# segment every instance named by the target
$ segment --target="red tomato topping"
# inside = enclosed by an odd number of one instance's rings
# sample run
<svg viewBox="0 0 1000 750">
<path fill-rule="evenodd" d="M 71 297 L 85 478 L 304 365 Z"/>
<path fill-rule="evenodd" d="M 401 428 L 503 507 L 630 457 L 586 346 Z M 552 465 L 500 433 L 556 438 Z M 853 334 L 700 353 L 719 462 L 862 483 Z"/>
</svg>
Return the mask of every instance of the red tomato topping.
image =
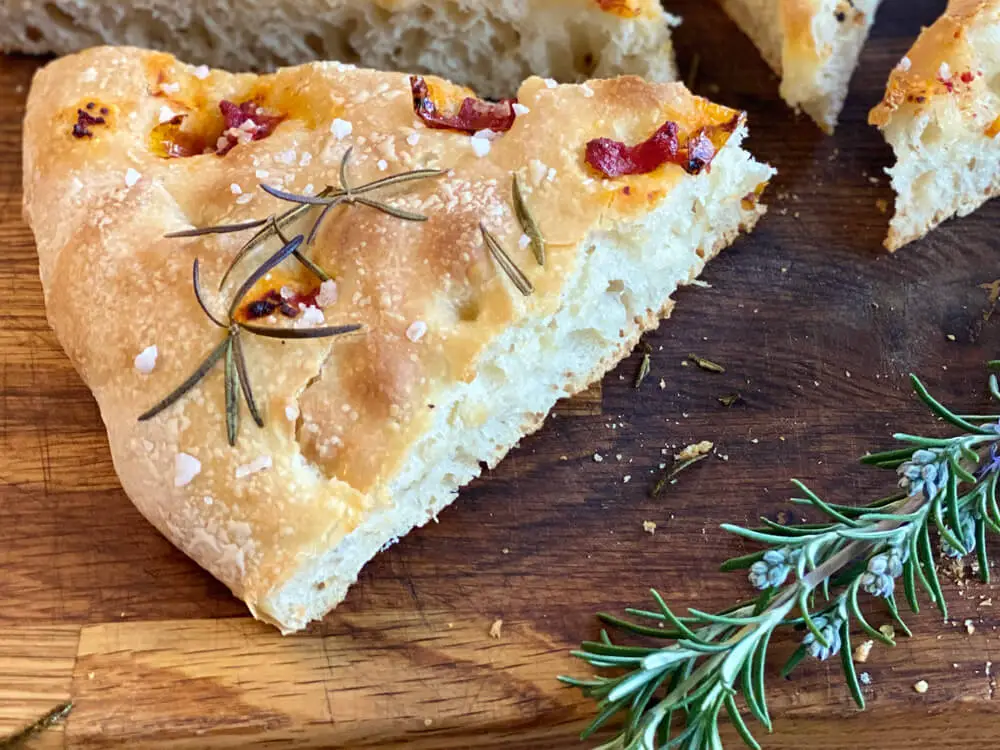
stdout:
<svg viewBox="0 0 1000 750">
<path fill-rule="evenodd" d="M 222 100 L 219 105 L 225 122 L 225 129 L 216 146 L 216 152 L 220 155 L 224 155 L 238 144 L 264 139 L 271 134 L 284 117 L 280 115 L 267 115 L 255 101 L 245 101 L 238 105 L 226 100 Z"/>
<path fill-rule="evenodd" d="M 445 115 L 439 112 L 436 105 L 430 97 L 427 83 L 421 76 L 411 76 L 410 80 L 415 114 L 429 127 L 439 129 L 451 129 L 471 134 L 486 129 L 496 132 L 506 132 L 513 126 L 516 116 L 513 107 L 517 99 L 503 99 L 496 103 L 488 102 L 471 97 L 465 97 L 456 115 Z"/>
<path fill-rule="evenodd" d="M 667 121 L 646 140 L 633 146 L 608 138 L 593 139 L 587 143 L 585 162 L 606 176 L 612 178 L 627 175 L 649 173 L 667 163 L 677 164 L 690 174 L 697 174 L 709 167 L 718 151 L 710 135 L 717 130 L 732 132 L 738 124 L 741 116 L 737 115 L 731 122 L 720 125 L 704 127 L 692 134 L 682 146 L 679 140 L 679 128 L 676 122 Z"/>
</svg>

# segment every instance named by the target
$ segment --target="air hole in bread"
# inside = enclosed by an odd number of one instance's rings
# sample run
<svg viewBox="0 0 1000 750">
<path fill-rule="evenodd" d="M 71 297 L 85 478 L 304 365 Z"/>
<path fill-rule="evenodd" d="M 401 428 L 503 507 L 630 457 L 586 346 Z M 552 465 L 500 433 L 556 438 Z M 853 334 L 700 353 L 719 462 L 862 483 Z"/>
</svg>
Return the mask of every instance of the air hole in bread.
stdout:
<svg viewBox="0 0 1000 750">
<path fill-rule="evenodd" d="M 77 30 L 77 24 L 76 19 L 54 4 L 49 3 L 44 6 L 43 9 L 49 20 L 53 25 L 61 29 L 70 33 L 75 33 Z"/>
<path fill-rule="evenodd" d="M 469 300 L 460 303 L 457 307 L 457 315 L 459 320 L 463 322 L 474 322 L 479 318 L 481 310 L 477 301 L 473 300 Z"/>
<path fill-rule="evenodd" d="M 303 41 L 315 55 L 319 59 L 324 59 L 326 55 L 326 45 L 322 37 L 315 33 L 310 32 L 304 36 Z"/>
<path fill-rule="evenodd" d="M 1000 71 L 997 74 L 990 76 L 987 82 L 987 86 L 992 93 L 997 96 L 1000 96 Z"/>
<path fill-rule="evenodd" d="M 924 172 L 913 182 L 912 193 L 920 199 L 928 199 L 929 195 L 934 183 L 934 172 Z"/>
<path fill-rule="evenodd" d="M 43 34 L 36 26 L 30 25 L 26 27 L 25 32 L 27 37 L 30 42 L 37 43 L 43 39 Z"/>
<path fill-rule="evenodd" d="M 148 10 L 133 8 L 129 18 L 129 22 L 124 31 L 124 37 L 127 43 L 134 46 L 150 46 L 157 49 L 168 47 L 176 34 L 159 16 Z"/>
<path fill-rule="evenodd" d="M 926 147 L 930 147 L 939 143 L 943 137 L 943 131 L 941 127 L 937 122 L 932 120 L 924 128 L 921 133 L 920 138 L 922 145 Z"/>
</svg>

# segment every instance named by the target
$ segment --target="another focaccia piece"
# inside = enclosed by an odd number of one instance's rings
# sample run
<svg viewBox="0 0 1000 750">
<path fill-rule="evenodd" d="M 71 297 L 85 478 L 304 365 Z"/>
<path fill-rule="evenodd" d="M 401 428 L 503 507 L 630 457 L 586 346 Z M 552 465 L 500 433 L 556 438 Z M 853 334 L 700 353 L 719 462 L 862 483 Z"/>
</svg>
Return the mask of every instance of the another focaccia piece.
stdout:
<svg viewBox="0 0 1000 750">
<path fill-rule="evenodd" d="M 870 123 L 878 127 L 894 150 L 898 163 L 887 171 L 897 194 L 895 212 L 885 244 L 891 252 L 921 237 L 949 217 L 968 215 L 1000 190 L 1000 89 L 996 83 L 1000 68 L 1000 0 L 951 0 L 944 15 L 922 33 L 913 47 L 892 72 L 883 101 L 870 114 Z"/>
<path fill-rule="evenodd" d="M 585 388 L 617 363 L 672 308 L 671 293 L 764 213 L 757 198 L 774 171 L 740 148 L 746 133 L 743 115 L 692 95 L 680 84 L 653 84 L 631 77 L 562 86 L 534 77 L 523 83 L 508 132 L 470 134 L 426 127 L 415 114 L 412 78 L 318 62 L 263 76 L 204 73 L 167 55 L 128 48 L 99 48 L 53 62 L 37 74 L 27 105 L 24 135 L 24 210 L 36 236 L 49 321 L 101 407 L 116 468 L 128 496 L 157 528 L 244 599 L 255 616 L 294 632 L 339 603 L 366 561 L 414 527 L 433 519 L 485 465 L 493 467 L 522 436 L 538 428 L 557 399 Z M 248 372 L 265 427 L 254 426 L 245 407 L 235 446 L 228 445 L 222 363 L 174 405 L 145 422 L 137 418 L 189 376 L 224 337 L 199 307 L 192 289 L 192 262 L 198 258 L 205 305 L 222 323 L 235 290 L 281 241 L 250 254 L 221 289 L 220 280 L 250 232 L 165 239 L 167 233 L 273 215 L 290 206 L 257 189 L 259 183 L 306 195 L 341 183 L 338 172 L 350 147 L 347 180 L 354 186 L 417 168 L 441 168 L 444 174 L 364 194 L 429 219 L 410 222 L 363 205 L 341 206 L 329 214 L 307 256 L 337 278 L 292 322 L 275 312 L 260 322 L 274 327 L 361 324 L 358 334 L 302 342 L 243 336 Z M 639 142 L 676 122 L 680 144 L 694 144 L 712 163 L 666 164 L 647 174 L 606 178 L 584 160 L 590 141 L 603 137 Z M 249 100 L 263 123 L 268 113 L 285 117 L 262 139 L 243 138 L 223 156 L 190 147 L 201 130 L 205 143 L 231 146 L 217 121 L 219 102 Z M 319 281 L 290 258 L 255 286 L 247 300 L 306 299 Z M 524 296 L 488 249 L 480 225 L 490 231 L 534 291 Z M 444 116 L 468 93 L 434 78 L 429 92 Z M 526 229 L 511 201 L 515 173 L 530 216 Z M 308 232 L 316 213 L 303 224 L 284 227 L 286 237 Z M 546 244 L 541 266 L 530 233 L 536 228 Z"/>
<path fill-rule="evenodd" d="M 0 4 L 0 51 L 66 54 L 99 44 L 125 44 L 168 51 L 188 61 L 233 70 L 263 70 L 315 60 L 337 60 L 385 70 L 407 70 L 438 75 L 475 88 L 480 94 L 494 97 L 513 96 L 522 80 L 533 74 L 570 82 L 632 73 L 656 81 L 676 80 L 671 30 L 680 20 L 666 13 L 658 0 L 299 0 L 126 0 L 21 0 Z"/>
<path fill-rule="evenodd" d="M 881 0 L 717 0 L 726 11 L 756 45 L 769 65 L 781 78 L 780 94 L 789 105 L 810 115 L 825 132 L 833 133 L 847 95 L 849 83 Z"/>
</svg>

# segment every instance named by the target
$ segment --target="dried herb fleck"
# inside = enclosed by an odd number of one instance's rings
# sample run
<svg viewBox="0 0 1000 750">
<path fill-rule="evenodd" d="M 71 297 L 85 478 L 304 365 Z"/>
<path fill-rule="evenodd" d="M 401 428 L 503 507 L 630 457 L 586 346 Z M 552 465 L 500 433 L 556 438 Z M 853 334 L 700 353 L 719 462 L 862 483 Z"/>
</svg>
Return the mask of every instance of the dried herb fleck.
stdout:
<svg viewBox="0 0 1000 750">
<path fill-rule="evenodd" d="M 702 369 L 708 371 L 716 373 L 725 373 L 725 368 L 721 365 L 692 353 L 688 355 L 688 359 Z"/>
<path fill-rule="evenodd" d="M 28 740 L 43 731 L 66 719 L 73 709 L 73 702 L 67 702 L 57 706 L 36 721 L 14 734 L 0 740 L 0 750 L 13 750 L 24 747 Z"/>
<path fill-rule="evenodd" d="M 682 460 L 676 461 L 667 469 L 655 484 L 650 494 L 651 498 L 656 498 L 660 496 L 667 487 L 675 482 L 678 475 L 683 471 L 695 464 L 707 458 L 709 454 L 705 453 Z"/>
<path fill-rule="evenodd" d="M 647 344 L 643 344 L 643 353 L 639 368 L 634 383 L 634 388 L 639 389 L 642 383 L 650 373 L 651 367 L 651 347 Z"/>
<path fill-rule="evenodd" d="M 741 395 L 738 393 L 734 393 L 721 396 L 717 399 L 722 405 L 728 408 L 732 406 L 741 400 Z"/>
</svg>

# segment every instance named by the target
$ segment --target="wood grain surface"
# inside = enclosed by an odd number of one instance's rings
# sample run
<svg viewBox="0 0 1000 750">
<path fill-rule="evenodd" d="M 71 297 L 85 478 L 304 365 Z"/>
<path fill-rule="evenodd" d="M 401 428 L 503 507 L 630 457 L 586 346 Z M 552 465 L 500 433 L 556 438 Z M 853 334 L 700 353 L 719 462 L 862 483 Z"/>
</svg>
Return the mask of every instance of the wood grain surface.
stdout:
<svg viewBox="0 0 1000 750">
<path fill-rule="evenodd" d="M 683 290 L 672 319 L 648 338 L 653 370 L 638 391 L 632 386 L 640 355 L 633 355 L 584 398 L 560 407 L 545 427 L 465 492 L 452 508 L 372 561 L 339 610 L 304 635 L 286 638 L 248 618 L 241 603 L 156 533 L 139 515 L 118 486 L 96 404 L 62 353 L 46 323 L 32 238 L 21 219 L 20 118 L 36 59 L 0 58 L 0 374 L 0 738 L 71 697 L 76 707 L 68 721 L 35 739 L 32 747 L 244 748 L 259 747 L 574 748 L 593 707 L 554 679 L 559 672 L 585 673 L 567 652 L 597 631 L 593 612 L 643 603 L 654 585 L 673 603 L 712 609 L 746 593 L 741 575 L 717 573 L 718 562 L 745 549 L 717 527 L 783 511 L 792 476 L 839 502 L 859 502 L 890 487 L 893 477 L 857 466 L 859 454 L 886 445 L 893 429 L 937 429 L 909 392 L 905 375 L 917 371 L 940 398 L 970 412 L 987 408 L 983 360 L 1000 355 L 1000 337 L 983 284 L 1000 277 L 997 203 L 890 257 L 879 251 L 889 220 L 876 203 L 893 198 L 882 173 L 892 154 L 865 120 L 889 73 L 919 30 L 943 9 L 945 0 L 885 0 L 837 135 L 831 139 L 788 111 L 777 96 L 777 81 L 747 42 L 714 5 L 703 0 L 676 0 L 670 7 L 686 17 L 676 34 L 682 71 L 700 56 L 695 90 L 750 113 L 752 151 L 781 170 L 769 193 L 771 212 L 755 232 L 710 265 L 704 276 L 710 287 Z M 909 750 L 918 743 L 936 750 L 1000 747 L 992 661 L 998 623 L 991 588 L 964 581 L 947 585 L 954 619 L 945 624 L 929 609 L 911 620 L 916 635 L 891 650 L 877 647 L 867 662 L 869 712 L 854 711 L 834 665 L 807 663 L 787 682 L 775 670 L 794 643 L 779 641 L 768 680 L 778 716 L 766 748 Z M 718 454 L 690 469 L 657 501 L 648 495 L 665 455 L 702 438 L 715 441 Z M 726 365 L 717 375 L 683 363 L 692 352 Z M 716 399 L 735 392 L 742 398 L 729 409 Z M 499 639 L 488 634 L 496 619 L 504 620 Z M 911 686 L 921 678 L 931 687 L 921 696 Z"/>
</svg>

